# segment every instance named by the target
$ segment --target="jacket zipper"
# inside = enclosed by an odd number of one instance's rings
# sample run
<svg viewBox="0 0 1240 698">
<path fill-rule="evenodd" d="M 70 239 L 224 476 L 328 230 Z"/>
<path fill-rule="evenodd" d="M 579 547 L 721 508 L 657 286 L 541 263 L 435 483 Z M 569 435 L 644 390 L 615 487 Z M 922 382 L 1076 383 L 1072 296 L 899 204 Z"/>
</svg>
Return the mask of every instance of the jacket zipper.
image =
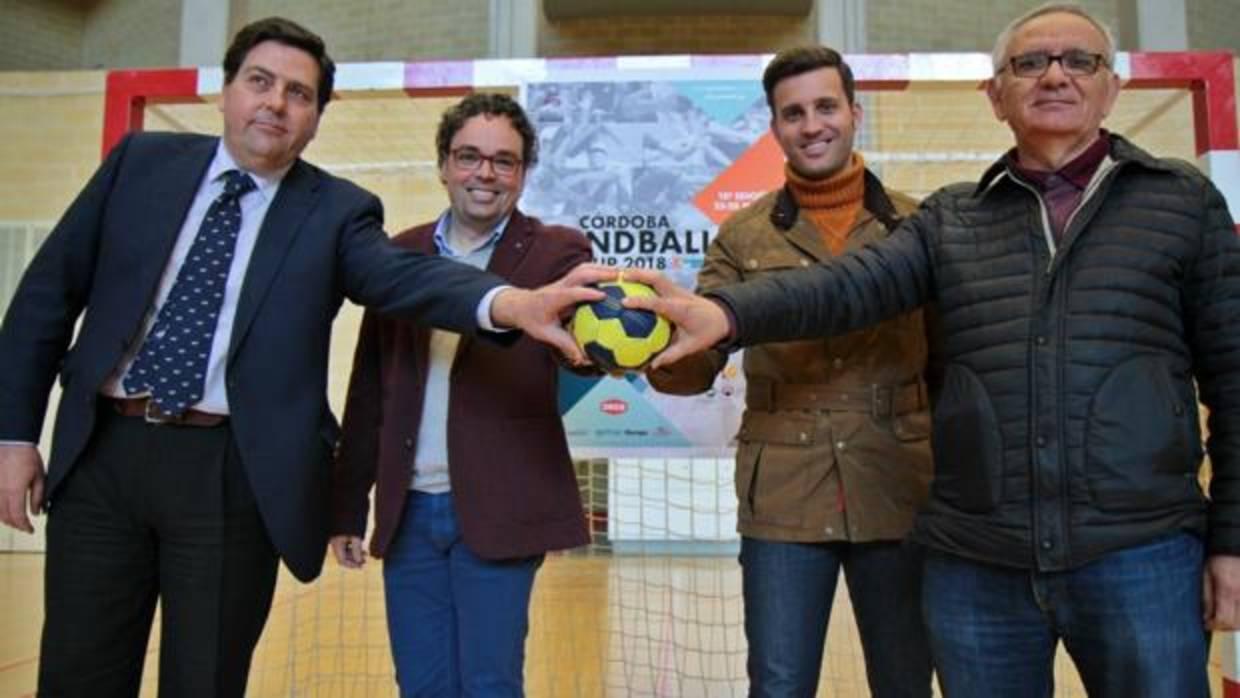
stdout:
<svg viewBox="0 0 1240 698">
<path fill-rule="evenodd" d="M 1046 270 L 1048 276 L 1053 268 L 1058 249 L 1049 220 L 1049 213 L 1042 195 L 1031 185 L 1016 177 L 1010 177 L 1013 181 L 1034 195 L 1038 202 L 1042 221 L 1042 231 L 1050 253 Z M 1070 214 L 1064 225 L 1063 231 L 1065 236 L 1080 211 L 1083 209 L 1117 165 L 1116 161 L 1106 158 L 1100 166 L 1098 171 L 1084 190 L 1081 200 Z"/>
<path fill-rule="evenodd" d="M 1109 177 L 1111 172 L 1119 166 L 1117 162 L 1107 156 L 1103 161 L 1083 192 L 1081 200 L 1069 216 L 1064 225 L 1065 238 L 1079 212 L 1083 210 L 1093 197 L 1101 186 Z"/>
<path fill-rule="evenodd" d="M 1064 223 L 1063 232 L 1065 240 L 1078 213 L 1084 209 L 1101 186 L 1118 164 L 1108 157 L 1102 163 L 1082 194 L 1081 200 Z M 1058 251 L 1049 219 L 1049 213 L 1043 198 L 1035 188 L 1016 177 L 1010 178 L 1034 195 L 1039 204 L 1042 219 L 1043 233 L 1050 253 L 1046 270 L 1047 284 L 1051 283 L 1050 277 L 1053 271 Z M 1056 455 L 1060 463 L 1060 496 L 1063 501 L 1068 501 L 1069 477 L 1065 461 L 1062 457 L 1062 439 L 1057 439 L 1061 453 Z M 1067 537 L 1071 524 L 1066 508 L 1060 507 L 1060 525 L 1065 537 L 1061 543 L 1063 550 L 1060 554 L 1066 558 L 1069 554 L 1067 550 L 1068 542 Z M 1037 514 L 1033 513 L 1033 526 L 1031 532 L 1035 548 L 1040 545 L 1040 537 Z M 1057 380 L 1061 391 L 1064 384 L 1063 367 L 1063 357 L 1057 357 L 1055 361 L 1055 370 L 1059 374 Z M 1062 434 L 1062 411 L 1056 414 L 1057 430 Z M 1033 425 L 1033 434 L 1036 434 L 1037 413 L 1036 408 L 1030 418 Z M 1037 497 L 1031 504 L 1031 512 L 1037 512 Z M 1038 553 L 1034 550 L 1035 566 L 1040 566 L 1038 562 Z M 1030 374 L 1031 387 L 1035 384 L 1034 376 Z M 1030 474 L 1037 478 L 1036 470 Z M 1031 363 L 1031 374 L 1034 370 Z"/>
</svg>

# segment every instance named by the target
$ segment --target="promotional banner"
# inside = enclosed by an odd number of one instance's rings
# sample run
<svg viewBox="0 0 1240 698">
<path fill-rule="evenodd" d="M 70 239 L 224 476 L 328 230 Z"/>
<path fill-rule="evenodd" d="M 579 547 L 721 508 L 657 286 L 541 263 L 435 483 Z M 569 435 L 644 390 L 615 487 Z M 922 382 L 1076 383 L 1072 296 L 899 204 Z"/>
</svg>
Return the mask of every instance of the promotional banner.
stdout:
<svg viewBox="0 0 1240 698">
<path fill-rule="evenodd" d="M 721 221 L 756 198 L 782 184 L 783 157 L 768 131 L 769 114 L 760 84 L 755 81 L 603 80 L 593 81 L 528 83 L 523 90 L 524 105 L 539 134 L 540 161 L 527 180 L 521 208 L 545 221 L 580 228 L 591 239 L 597 262 L 619 266 L 658 269 L 686 288 L 693 288 L 705 253 Z M 730 452 L 744 405 L 744 385 L 737 353 L 707 392 L 690 398 L 658 394 L 640 374 L 617 378 L 586 379 L 563 373 L 560 405 L 573 453 L 579 457 L 659 456 L 663 457 L 724 456 Z"/>
</svg>

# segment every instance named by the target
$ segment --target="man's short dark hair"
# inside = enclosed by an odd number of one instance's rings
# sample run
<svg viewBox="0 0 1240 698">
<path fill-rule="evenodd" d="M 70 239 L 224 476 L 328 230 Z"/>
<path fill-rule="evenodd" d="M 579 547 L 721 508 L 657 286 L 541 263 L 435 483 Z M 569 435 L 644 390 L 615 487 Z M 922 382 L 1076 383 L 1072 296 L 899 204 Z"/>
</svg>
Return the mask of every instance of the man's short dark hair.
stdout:
<svg viewBox="0 0 1240 698">
<path fill-rule="evenodd" d="M 533 127 L 521 106 L 511 97 L 502 93 L 472 93 L 445 111 L 439 123 L 436 140 L 438 159 L 438 163 L 441 167 L 447 159 L 454 136 L 470 118 L 480 115 L 506 117 L 522 139 L 522 151 L 521 156 L 526 170 L 530 169 L 536 164 L 538 156 L 538 139 Z"/>
<path fill-rule="evenodd" d="M 317 62 L 319 69 L 317 92 L 318 109 L 321 113 L 331 98 L 334 82 L 335 64 L 326 51 L 325 44 L 321 37 L 290 20 L 280 17 L 270 17 L 249 23 L 237 33 L 225 54 L 223 64 L 225 84 L 229 84 L 236 76 L 249 52 L 256 46 L 266 41 L 273 41 L 305 51 Z"/>
<path fill-rule="evenodd" d="M 838 51 L 824 46 L 812 45 L 787 49 L 779 52 L 766 67 L 763 76 L 763 86 L 769 108 L 774 112 L 773 92 L 777 84 L 782 80 L 822 68 L 833 68 L 838 71 L 848 103 L 853 105 L 855 98 L 855 82 L 852 70 Z"/>
</svg>

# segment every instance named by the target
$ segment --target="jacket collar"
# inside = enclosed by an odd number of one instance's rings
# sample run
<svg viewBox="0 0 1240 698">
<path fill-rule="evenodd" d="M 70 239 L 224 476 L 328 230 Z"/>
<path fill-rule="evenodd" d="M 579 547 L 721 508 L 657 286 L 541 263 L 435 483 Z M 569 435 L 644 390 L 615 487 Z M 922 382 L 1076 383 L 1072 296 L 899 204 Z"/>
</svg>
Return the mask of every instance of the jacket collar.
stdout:
<svg viewBox="0 0 1240 698">
<path fill-rule="evenodd" d="M 879 178 L 867 168 L 864 173 L 864 188 L 863 209 L 873 214 L 889 230 L 894 229 L 899 223 L 901 218 Z M 770 220 L 776 228 L 785 232 L 791 230 L 797 222 L 800 208 L 786 183 L 779 191 L 770 214 Z"/>
<path fill-rule="evenodd" d="M 514 208 L 491 256 L 486 270 L 507 279 L 512 276 L 533 245 L 535 232 L 534 220 L 527 217 L 518 210 Z M 414 228 L 408 233 L 395 237 L 395 245 L 429 255 L 439 254 L 434 238 L 436 220 Z M 415 370 L 419 381 L 424 383 L 428 370 L 428 354 L 426 350 L 431 334 L 431 328 L 421 323 L 401 322 L 401 326 L 413 334 L 413 343 L 421 349 L 415 354 Z M 473 335 L 466 334 L 461 336 L 456 352 L 457 359 L 469 352 L 476 339 Z"/>
<path fill-rule="evenodd" d="M 298 158 L 281 181 L 275 197 L 260 227 L 243 283 L 237 307 L 231 340 L 230 357 L 235 355 L 244 340 L 255 317 L 289 250 L 299 234 L 304 234 L 303 224 L 316 202 L 320 185 L 320 171 Z"/>
<path fill-rule="evenodd" d="M 1135 145 L 1123 137 L 1113 133 L 1108 133 L 1111 143 L 1110 157 L 1116 167 L 1131 164 L 1158 171 L 1173 171 L 1171 166 Z M 1007 166 L 1006 154 L 989 166 L 974 189 L 973 196 L 982 197 L 993 188 L 1014 176 Z"/>
<path fill-rule="evenodd" d="M 518 210 L 514 209 L 502 234 L 497 243 L 487 268 L 491 272 L 506 278 L 510 277 L 518 267 L 532 246 L 532 238 L 534 234 L 534 228 L 529 218 L 524 215 Z"/>
<path fill-rule="evenodd" d="M 531 248 L 534 234 L 534 227 L 531 220 L 518 209 L 514 209 L 496 243 L 487 268 L 490 272 L 506 277 L 515 270 Z M 437 254 L 434 238 L 436 223 L 432 222 L 416 228 L 413 236 L 396 238 L 398 245 L 426 254 Z"/>
</svg>

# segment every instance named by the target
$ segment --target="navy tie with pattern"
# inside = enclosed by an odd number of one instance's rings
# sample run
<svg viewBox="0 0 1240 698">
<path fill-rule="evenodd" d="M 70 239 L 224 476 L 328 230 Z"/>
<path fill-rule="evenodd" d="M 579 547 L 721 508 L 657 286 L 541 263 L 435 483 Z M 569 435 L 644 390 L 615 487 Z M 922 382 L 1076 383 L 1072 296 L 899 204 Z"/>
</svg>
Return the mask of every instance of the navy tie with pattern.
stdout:
<svg viewBox="0 0 1240 698">
<path fill-rule="evenodd" d="M 164 415 L 177 416 L 201 400 L 205 389 L 205 376 L 228 275 L 241 225 L 240 197 L 257 187 L 251 176 L 237 170 L 224 173 L 225 189 L 210 205 L 170 292 L 137 356 L 124 379 L 123 388 L 128 395 L 149 391 L 152 400 Z"/>
</svg>

